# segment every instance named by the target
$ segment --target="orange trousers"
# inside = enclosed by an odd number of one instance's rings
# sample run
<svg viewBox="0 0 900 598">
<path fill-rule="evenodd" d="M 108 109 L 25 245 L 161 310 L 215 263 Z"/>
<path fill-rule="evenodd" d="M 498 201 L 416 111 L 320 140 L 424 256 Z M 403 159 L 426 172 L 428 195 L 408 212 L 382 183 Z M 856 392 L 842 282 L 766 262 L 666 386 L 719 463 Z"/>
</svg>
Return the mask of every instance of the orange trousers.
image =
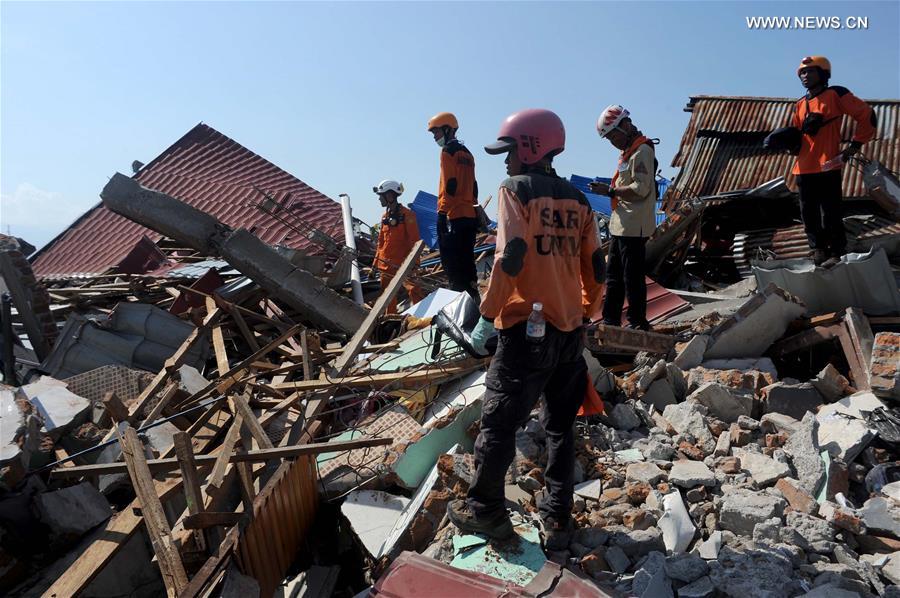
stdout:
<svg viewBox="0 0 900 598">
<path fill-rule="evenodd" d="M 426 297 L 426 295 L 419 286 L 407 278 L 403 284 L 413 304 L 417 303 Z M 380 275 L 382 293 L 386 288 L 394 277 L 396 272 L 382 271 Z M 389 304 L 385 312 L 390 314 L 397 313 L 397 298 L 396 295 Z"/>
</svg>

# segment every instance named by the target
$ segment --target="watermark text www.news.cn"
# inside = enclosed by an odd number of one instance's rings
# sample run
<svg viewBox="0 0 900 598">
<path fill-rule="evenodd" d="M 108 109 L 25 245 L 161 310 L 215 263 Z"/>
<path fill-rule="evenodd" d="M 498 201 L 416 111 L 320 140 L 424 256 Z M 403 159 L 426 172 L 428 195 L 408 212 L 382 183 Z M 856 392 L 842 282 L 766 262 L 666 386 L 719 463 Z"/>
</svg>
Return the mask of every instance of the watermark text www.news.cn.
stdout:
<svg viewBox="0 0 900 598">
<path fill-rule="evenodd" d="M 869 28 L 869 20 L 867 16 L 848 16 L 844 17 L 834 16 L 748 16 L 744 18 L 749 29 L 772 30 L 864 30 Z"/>
</svg>

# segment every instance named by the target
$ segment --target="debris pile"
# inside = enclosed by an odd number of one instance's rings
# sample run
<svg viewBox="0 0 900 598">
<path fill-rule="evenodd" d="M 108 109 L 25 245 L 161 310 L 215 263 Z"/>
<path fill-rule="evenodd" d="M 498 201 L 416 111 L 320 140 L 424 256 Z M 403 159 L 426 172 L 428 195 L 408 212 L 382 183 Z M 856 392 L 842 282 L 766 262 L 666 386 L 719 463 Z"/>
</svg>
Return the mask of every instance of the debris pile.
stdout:
<svg viewBox="0 0 900 598">
<path fill-rule="evenodd" d="M 687 187 L 692 176 L 712 181 L 691 159 L 662 202 L 661 223 L 647 245 L 648 312 L 652 332 L 590 324 L 584 356 L 606 412 L 578 417 L 572 535 L 567 551 L 546 552 L 537 511 L 545 495 L 546 438 L 536 412 L 515 437 L 516 457 L 504 480 L 516 536 L 506 544 L 458 532 L 445 515 L 450 501 L 465 497 L 474 475 L 473 442 L 477 438 L 489 359 L 475 358 L 431 324 L 438 312 L 460 296 L 448 290 L 439 255 L 417 242 L 383 290 L 372 275 L 371 239 L 354 220 L 343 227 L 321 220 L 341 216 L 313 190 L 202 124 L 133 177 L 115 174 L 101 193 L 102 203 L 29 264 L 27 243 L 0 237 L 0 273 L 11 296 L 3 301 L 0 423 L 0 591 L 16 595 L 273 596 L 427 595 L 438 587 L 488 595 L 779 596 L 900 596 L 900 290 L 900 226 L 882 214 L 845 218 L 852 252 L 828 270 L 815 266 L 797 246 L 792 197 L 782 179 L 736 193 L 701 194 Z M 103 242 L 79 263 L 64 250 L 73 239 L 106 227 L 127 230 L 133 239 L 114 250 Z M 172 166 L 192 150 L 225 156 L 202 191 Z M 386 313 L 409 279 L 429 293 L 421 303 L 401 302 L 402 314 Z M 485 283 L 493 261 L 493 238 L 482 233 L 477 248 L 479 279 Z M 356 231 L 356 251 L 345 248 L 334 230 Z M 246 171 L 266 172 L 267 189 L 243 178 Z M 760 209 L 755 202 L 777 202 L 784 210 Z M 248 159 L 247 171 L 226 170 Z M 358 287 L 370 306 L 354 301 Z"/>
</svg>

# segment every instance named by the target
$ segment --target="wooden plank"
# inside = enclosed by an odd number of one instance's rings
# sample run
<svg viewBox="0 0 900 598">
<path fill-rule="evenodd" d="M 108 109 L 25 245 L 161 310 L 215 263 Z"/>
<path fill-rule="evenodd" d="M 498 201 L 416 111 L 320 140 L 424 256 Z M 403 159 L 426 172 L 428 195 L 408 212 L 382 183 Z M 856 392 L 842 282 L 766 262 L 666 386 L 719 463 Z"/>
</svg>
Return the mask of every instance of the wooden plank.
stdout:
<svg viewBox="0 0 900 598">
<path fill-rule="evenodd" d="M 278 459 L 293 458 L 303 455 L 337 452 L 370 447 L 389 445 L 393 440 L 389 438 L 363 438 L 353 440 L 294 445 L 253 450 L 229 455 L 228 463 L 242 462 L 255 463 Z M 57 468 L 52 471 L 52 475 L 67 478 L 88 475 L 102 475 L 116 473 L 124 473 L 128 471 L 125 463 L 103 463 L 97 464 Z M 144 460 L 151 472 L 155 474 L 179 470 L 178 457 Z M 197 467 L 207 467 L 214 466 L 217 460 L 224 451 L 217 451 L 217 455 L 195 455 L 195 463 Z"/>
<path fill-rule="evenodd" d="M 308 335 L 307 330 L 304 329 L 301 334 L 302 362 L 304 377 L 305 380 L 310 380 L 312 377 L 312 372 L 311 368 L 308 344 Z"/>
<path fill-rule="evenodd" d="M 143 517 L 168 595 L 176 598 L 187 585 L 188 579 L 178 549 L 175 544 L 160 500 L 156 493 L 154 482 L 144 454 L 143 446 L 134 429 L 127 425 L 120 439 L 125 463 L 140 504 Z"/>
<path fill-rule="evenodd" d="M 114 391 L 109 391 L 102 396 L 101 403 L 104 409 L 104 419 L 109 418 L 113 423 L 117 423 L 128 420 L 129 413 L 127 408 Z"/>
<path fill-rule="evenodd" d="M 424 246 L 424 242 L 419 240 L 413 247 L 401 265 L 386 289 L 381 294 L 361 325 L 334 364 L 334 371 L 336 376 L 343 376 L 350 367 L 368 339 L 377 321 L 394 298 L 409 274 L 415 266 Z"/>
<path fill-rule="evenodd" d="M 211 328 L 211 335 L 217 366 L 217 370 L 220 376 L 229 370 L 227 353 L 224 340 L 224 336 L 221 324 L 217 324 Z M 205 297 L 207 311 L 210 312 L 216 308 L 216 304 L 212 297 Z"/>
<path fill-rule="evenodd" d="M 248 326 L 240 311 L 234 309 L 232 304 L 229 308 L 229 313 L 236 324 L 241 334 L 245 339 L 253 350 L 257 351 L 261 348 L 254 334 Z"/>
<path fill-rule="evenodd" d="M 236 409 L 235 413 L 240 414 L 245 425 L 259 446 L 264 449 L 273 448 L 273 444 L 255 415 L 250 408 L 246 396 L 238 395 L 230 399 L 234 408 Z"/>
<path fill-rule="evenodd" d="M 202 513 L 204 509 L 203 497 L 196 464 L 190 438 L 185 432 L 178 432 L 173 435 L 173 442 L 183 481 L 188 513 L 193 516 Z M 201 529 L 194 533 L 194 538 L 197 548 L 201 551 L 206 552 L 207 546 L 205 535 Z"/>
<path fill-rule="evenodd" d="M 222 449 L 219 453 L 207 482 L 206 489 L 207 495 L 216 495 L 221 489 L 225 479 L 227 466 L 233 454 L 235 445 L 240 438 L 240 432 L 242 425 L 242 419 L 240 414 L 236 414 L 232 424 L 227 433 L 222 445 Z"/>
<path fill-rule="evenodd" d="M 385 388 L 389 386 L 393 388 L 414 388 L 423 384 L 447 380 L 455 376 L 462 375 L 483 366 L 484 360 L 473 360 L 466 360 L 469 365 L 448 366 L 443 368 L 427 368 L 418 371 L 377 374 L 363 374 L 327 379 L 320 379 L 278 383 L 269 386 L 277 390 L 290 390 L 301 392 L 326 389 L 347 388 Z"/>
<path fill-rule="evenodd" d="M 244 512 L 249 514 L 252 518 L 253 514 L 253 501 L 256 494 L 253 483 L 253 474 L 249 463 L 243 462 L 235 463 L 238 474 L 239 486 L 241 494 L 241 499 L 244 506 Z"/>
<path fill-rule="evenodd" d="M 19 277 L 20 273 L 13 263 L 11 257 L 5 252 L 0 251 L 0 271 L 8 289 L 9 289 L 19 317 L 24 325 L 26 333 L 39 360 L 44 361 L 49 354 L 51 349 L 50 344 L 43 334 L 43 329 L 32 309 L 29 299 L 33 295 L 23 286 Z"/>
<path fill-rule="evenodd" d="M 229 512 L 202 512 L 190 515 L 184 518 L 184 528 L 191 530 L 203 530 L 207 528 L 218 526 L 223 526 L 230 527 L 237 524 L 243 516 L 243 513 Z"/>
<path fill-rule="evenodd" d="M 839 340 L 850 370 L 853 386 L 859 390 L 863 390 L 868 387 L 869 381 L 868 370 L 866 366 L 860 359 L 860 353 L 852 336 L 846 326 L 841 326 L 836 336 Z"/>
<path fill-rule="evenodd" d="M 171 382 L 166 388 L 158 401 L 144 420 L 142 425 L 147 425 L 155 421 L 161 415 L 164 408 L 169 405 L 173 398 L 178 394 L 180 386 L 177 382 Z"/>
</svg>

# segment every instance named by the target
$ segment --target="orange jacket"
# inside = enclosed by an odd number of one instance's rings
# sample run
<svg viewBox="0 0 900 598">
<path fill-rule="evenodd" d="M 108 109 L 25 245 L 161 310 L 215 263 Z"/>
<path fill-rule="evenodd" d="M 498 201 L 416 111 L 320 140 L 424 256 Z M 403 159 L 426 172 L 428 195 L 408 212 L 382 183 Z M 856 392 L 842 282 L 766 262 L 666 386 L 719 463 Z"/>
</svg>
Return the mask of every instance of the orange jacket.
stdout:
<svg viewBox="0 0 900 598">
<path fill-rule="evenodd" d="M 793 112 L 792 125 L 800 129 L 808 112 L 820 113 L 827 123 L 813 136 L 803 133 L 801 140 L 801 147 L 792 171 L 796 175 L 820 173 L 824 164 L 840 153 L 841 134 L 843 115 L 848 115 L 856 121 L 856 131 L 852 140 L 861 145 L 873 139 L 875 135 L 877 122 L 874 111 L 866 102 L 858 98 L 847 89 L 838 85 L 827 88 L 815 97 L 805 96 L 797 101 Z"/>
<path fill-rule="evenodd" d="M 474 218 L 476 214 L 474 207 L 478 195 L 474 157 L 462 143 L 454 139 L 449 142 L 441 151 L 440 166 L 440 177 L 438 197 L 438 211 L 446 214 L 448 219 L 465 218 Z"/>
<path fill-rule="evenodd" d="M 379 271 L 396 272 L 414 245 L 420 238 L 416 217 L 414 212 L 398 203 L 395 210 L 385 210 L 379 232 L 374 265 Z"/>
<path fill-rule="evenodd" d="M 584 318 L 590 318 L 598 311 L 602 287 L 599 275 L 602 271 L 604 258 L 600 245 L 599 233 L 595 217 L 584 195 L 565 180 L 553 174 L 529 173 L 508 178 L 501 185 L 498 195 L 498 231 L 494 265 L 487 290 L 481 304 L 481 315 L 494 320 L 498 329 L 507 329 L 527 319 L 535 302 L 542 302 L 545 319 L 560 331 L 571 331 L 582 325 Z"/>
</svg>

